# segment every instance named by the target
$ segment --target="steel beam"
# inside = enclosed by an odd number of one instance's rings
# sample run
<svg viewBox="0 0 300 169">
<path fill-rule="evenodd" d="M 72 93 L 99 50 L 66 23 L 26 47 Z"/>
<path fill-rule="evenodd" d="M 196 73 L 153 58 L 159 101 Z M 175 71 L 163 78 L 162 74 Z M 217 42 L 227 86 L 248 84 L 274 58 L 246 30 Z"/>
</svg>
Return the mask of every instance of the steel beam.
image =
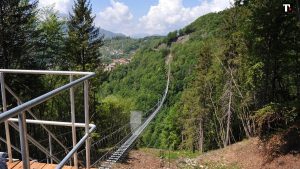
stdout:
<svg viewBox="0 0 300 169">
<path fill-rule="evenodd" d="M 58 88 L 47 93 L 29 101 L 21 105 L 4 112 L 1 114 L 0 115 L 0 123 L 3 122 L 9 118 L 16 116 L 18 113 L 31 108 L 44 102 L 59 94 L 63 91 L 69 89 L 90 78 L 94 76 L 96 74 L 91 74 L 83 77 L 65 85 Z M 1 73 L 1 69 L 0 71 Z"/>
<path fill-rule="evenodd" d="M 88 127 L 89 121 L 89 85 L 87 80 L 85 81 L 84 82 L 84 103 L 85 119 L 85 125 L 86 123 L 85 130 L 85 134 L 89 136 L 89 126 Z M 90 138 L 88 137 L 86 140 L 86 168 L 89 169 L 90 169 Z"/>
<path fill-rule="evenodd" d="M 0 77 L 1 89 L 2 103 L 2 107 L 3 111 L 2 114 L 7 111 L 6 95 L 5 84 L 4 77 L 4 73 L 0 72 Z M 7 146 L 7 151 L 10 164 L 12 161 L 13 163 L 12 152 L 11 145 L 10 134 L 8 122 L 5 119 L 5 131 Z M 0 114 L 1 116 L 1 112 Z"/>
<path fill-rule="evenodd" d="M 77 141 L 76 133 L 76 129 L 75 122 L 76 124 L 75 117 L 75 102 L 74 91 L 74 87 L 70 88 L 70 98 L 71 110 L 71 114 L 72 130 L 72 138 L 73 148 L 76 145 Z M 78 169 L 78 156 L 77 152 L 75 152 L 73 157 L 74 159 L 74 165 L 75 169 Z M 73 76 L 71 74 L 70 76 L 70 82 L 74 81 L 73 80 Z"/>
</svg>

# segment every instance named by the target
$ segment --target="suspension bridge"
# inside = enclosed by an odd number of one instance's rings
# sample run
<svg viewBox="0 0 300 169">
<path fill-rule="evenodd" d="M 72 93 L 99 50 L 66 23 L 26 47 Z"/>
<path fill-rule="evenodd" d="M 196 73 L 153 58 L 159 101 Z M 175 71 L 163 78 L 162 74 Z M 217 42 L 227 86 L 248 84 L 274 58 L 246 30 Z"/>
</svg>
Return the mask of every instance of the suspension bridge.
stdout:
<svg viewBox="0 0 300 169">
<path fill-rule="evenodd" d="M 3 146 L 0 146 L 7 156 L 8 163 L 8 168 L 22 168 L 26 169 L 33 168 L 39 169 L 58 168 L 71 168 L 96 168 L 105 169 L 110 168 L 115 163 L 121 160 L 131 149 L 143 132 L 160 111 L 167 96 L 170 80 L 170 64 L 168 64 L 166 87 L 162 94 L 161 99 L 150 109 L 146 112 L 146 116 L 141 124 L 132 128 L 130 122 L 122 125 L 117 124 L 119 127 L 105 135 L 97 139 L 90 136 L 95 131 L 96 126 L 90 123 L 89 100 L 89 81 L 96 75 L 92 72 L 57 71 L 22 70 L 0 69 L 1 98 L 2 100 L 2 112 L 0 112 L 0 123 L 1 129 L 0 140 L 7 149 L 3 150 Z M 25 75 L 23 74 L 36 75 L 69 76 L 69 83 L 61 86 L 45 94 L 25 102 L 23 102 L 20 98 L 10 87 L 5 80 L 5 76 L 10 74 Z M 35 114 L 33 110 L 38 106 L 63 93 L 69 91 L 70 107 L 70 122 L 40 120 Z M 83 86 L 84 116 L 84 122 L 80 123 L 76 122 L 75 90 L 79 86 Z M 48 136 L 43 140 L 36 140 L 33 136 L 44 134 Z M 64 128 L 65 133 L 59 133 L 53 132 L 53 128 Z M 20 140 L 17 145 L 12 145 L 11 136 Z M 39 152 L 39 158 L 30 156 L 31 151 Z M 39 126 L 38 133 L 33 132 L 37 127 L 30 128 L 28 132 L 28 125 Z M 66 140 L 71 140 L 72 145 L 65 146 Z M 21 157 L 21 159 L 15 159 L 12 157 Z M 8 100 L 14 103 L 7 103 Z"/>
</svg>

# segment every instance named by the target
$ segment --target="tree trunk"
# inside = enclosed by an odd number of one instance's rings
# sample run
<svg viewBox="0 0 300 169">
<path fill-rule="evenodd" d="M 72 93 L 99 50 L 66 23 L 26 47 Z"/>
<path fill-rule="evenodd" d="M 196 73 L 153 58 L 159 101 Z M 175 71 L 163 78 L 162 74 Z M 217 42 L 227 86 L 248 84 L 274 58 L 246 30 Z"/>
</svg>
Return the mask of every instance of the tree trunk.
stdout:
<svg viewBox="0 0 300 169">
<path fill-rule="evenodd" d="M 202 153 L 203 152 L 203 148 L 204 138 L 204 133 L 203 124 L 203 120 L 204 119 L 200 118 L 199 125 L 199 135 L 198 150 Z"/>
<path fill-rule="evenodd" d="M 226 147 L 229 143 L 230 145 L 230 135 L 231 119 L 232 114 L 231 110 L 232 108 L 231 109 L 232 99 L 232 92 L 230 88 L 229 95 L 229 100 L 228 107 L 226 115 L 227 117 L 226 132 L 225 142 L 224 147 Z M 231 86 L 230 87 L 231 89 Z"/>
<path fill-rule="evenodd" d="M 82 71 L 85 71 L 85 58 L 84 53 L 84 49 L 82 46 L 81 55 L 81 60 L 82 64 L 81 62 L 82 66 Z"/>
</svg>

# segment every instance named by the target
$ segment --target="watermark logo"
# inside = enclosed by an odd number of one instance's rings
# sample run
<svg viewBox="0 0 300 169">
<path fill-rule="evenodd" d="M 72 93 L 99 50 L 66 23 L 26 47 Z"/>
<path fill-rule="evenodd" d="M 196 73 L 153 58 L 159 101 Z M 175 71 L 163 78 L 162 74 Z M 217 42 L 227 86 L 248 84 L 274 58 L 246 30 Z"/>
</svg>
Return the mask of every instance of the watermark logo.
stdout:
<svg viewBox="0 0 300 169">
<path fill-rule="evenodd" d="M 293 6 L 293 4 L 283 4 L 285 14 L 286 13 L 292 13 L 294 9 Z"/>
</svg>

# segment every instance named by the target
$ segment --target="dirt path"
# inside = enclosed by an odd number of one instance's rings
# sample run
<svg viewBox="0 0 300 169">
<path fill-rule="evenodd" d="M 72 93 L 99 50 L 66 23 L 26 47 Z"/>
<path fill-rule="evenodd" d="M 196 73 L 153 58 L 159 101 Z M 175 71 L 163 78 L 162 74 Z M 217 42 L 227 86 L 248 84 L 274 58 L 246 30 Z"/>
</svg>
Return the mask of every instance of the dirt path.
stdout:
<svg viewBox="0 0 300 169">
<path fill-rule="evenodd" d="M 172 60 L 173 56 L 171 52 L 170 53 L 167 57 L 166 62 L 167 66 Z"/>
<path fill-rule="evenodd" d="M 169 164 L 161 159 L 157 156 L 153 154 L 146 152 L 135 150 L 134 150 L 129 153 L 129 157 L 127 161 L 124 163 L 118 163 L 114 165 L 113 164 L 113 169 L 167 169 L 169 166 Z M 173 165 L 175 164 L 170 164 L 170 168 L 175 168 L 177 167 Z"/>
</svg>

